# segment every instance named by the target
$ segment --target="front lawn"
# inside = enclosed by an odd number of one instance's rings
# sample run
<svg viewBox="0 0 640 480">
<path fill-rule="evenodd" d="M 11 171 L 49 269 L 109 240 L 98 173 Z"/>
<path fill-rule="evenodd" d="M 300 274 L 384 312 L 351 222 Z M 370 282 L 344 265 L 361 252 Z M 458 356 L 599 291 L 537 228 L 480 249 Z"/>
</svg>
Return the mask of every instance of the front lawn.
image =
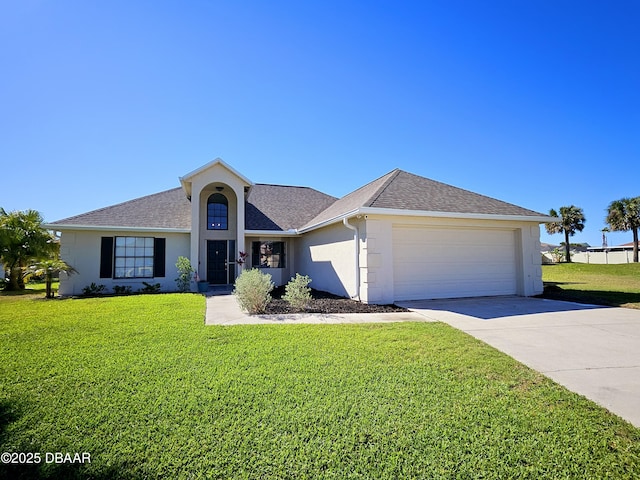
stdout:
<svg viewBox="0 0 640 480">
<path fill-rule="evenodd" d="M 617 306 L 640 309 L 640 264 L 636 263 L 626 264 L 608 265 L 573 263 L 565 263 L 553 265 L 543 265 L 542 269 L 545 288 L 545 297 L 556 299 L 603 305 Z"/>
<path fill-rule="evenodd" d="M 50 452 L 89 452 L 92 462 L 79 465 L 46 464 L 26 466 L 0 465 L 3 478 L 390 478 L 640 478 L 640 431 L 584 398 L 570 392 L 475 339 L 441 323 L 409 323 L 346 325 L 275 325 L 204 327 L 204 297 L 190 294 L 157 295 L 46 301 L 27 297 L 0 296 L 0 452 Z"/>
</svg>

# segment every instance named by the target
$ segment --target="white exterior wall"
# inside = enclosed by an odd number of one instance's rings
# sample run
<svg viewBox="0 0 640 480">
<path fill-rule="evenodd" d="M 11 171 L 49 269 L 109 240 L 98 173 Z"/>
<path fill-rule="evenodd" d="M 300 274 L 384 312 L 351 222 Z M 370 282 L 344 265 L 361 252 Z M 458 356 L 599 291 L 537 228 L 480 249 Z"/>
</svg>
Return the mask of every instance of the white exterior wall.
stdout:
<svg viewBox="0 0 640 480">
<path fill-rule="evenodd" d="M 340 296 L 350 297 L 356 295 L 355 282 L 355 257 L 354 232 L 346 227 L 341 223 L 333 225 L 306 233 L 296 240 L 295 271 L 301 274 L 310 276 L 312 280 L 311 287 L 317 290 L 326 291 Z M 353 218 L 350 223 L 354 225 L 358 224 Z M 363 257 L 363 250 L 361 249 L 361 260 Z M 363 222 L 359 222 L 360 226 L 364 226 Z M 361 229 L 361 240 L 363 234 Z"/>
<path fill-rule="evenodd" d="M 541 264 L 542 262 L 540 252 L 541 248 L 540 241 L 540 231 L 539 224 L 528 223 L 522 223 L 520 229 L 520 237 L 522 252 L 522 274 L 523 284 L 519 289 L 518 294 L 522 296 L 531 296 L 538 295 L 543 293 L 542 271 Z"/>
<path fill-rule="evenodd" d="M 394 269 L 393 258 L 393 223 L 390 219 L 376 218 L 368 214 L 363 226 L 365 231 L 363 250 L 364 254 L 361 263 L 361 300 L 366 303 L 389 304 L 394 303 L 394 278 L 393 273 Z"/>
<path fill-rule="evenodd" d="M 83 288 L 93 283 L 106 286 L 106 293 L 113 293 L 113 285 L 130 286 L 134 292 L 143 287 L 143 281 L 153 284 L 161 283 L 161 291 L 176 291 L 177 287 L 175 280 L 178 274 L 175 264 L 179 255 L 189 257 L 190 234 L 186 233 L 173 233 L 145 231 L 109 231 L 63 230 L 61 237 L 61 244 L 60 253 L 63 260 L 76 269 L 78 273 L 71 275 L 60 274 L 59 295 L 80 295 Z M 165 266 L 165 277 L 126 279 L 100 278 L 100 265 L 101 237 L 116 237 L 117 236 L 152 237 L 166 238 Z"/>
</svg>

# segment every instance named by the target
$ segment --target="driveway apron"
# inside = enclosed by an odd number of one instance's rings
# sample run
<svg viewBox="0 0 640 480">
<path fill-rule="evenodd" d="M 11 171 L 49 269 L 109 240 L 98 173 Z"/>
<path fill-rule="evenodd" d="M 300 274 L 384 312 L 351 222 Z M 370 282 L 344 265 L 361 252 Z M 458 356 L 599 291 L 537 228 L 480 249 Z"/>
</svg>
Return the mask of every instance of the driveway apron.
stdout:
<svg viewBox="0 0 640 480">
<path fill-rule="evenodd" d="M 489 297 L 474 299 L 429 300 L 398 303 L 430 319 L 442 321 L 483 341 L 577 393 L 585 396 L 640 428 L 640 310 L 587 305 L 533 298 L 513 297 Z"/>
</svg>

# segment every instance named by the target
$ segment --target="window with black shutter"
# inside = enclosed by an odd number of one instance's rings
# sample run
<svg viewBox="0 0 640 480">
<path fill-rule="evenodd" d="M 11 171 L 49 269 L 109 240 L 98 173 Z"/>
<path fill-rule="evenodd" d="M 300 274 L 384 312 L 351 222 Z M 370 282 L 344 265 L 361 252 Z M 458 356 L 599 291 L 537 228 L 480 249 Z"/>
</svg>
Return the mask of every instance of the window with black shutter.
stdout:
<svg viewBox="0 0 640 480">
<path fill-rule="evenodd" d="M 154 272 L 153 277 L 165 277 L 165 266 L 166 238 L 154 238 L 154 260 L 153 264 Z"/>
<path fill-rule="evenodd" d="M 100 278 L 111 278 L 113 273 L 113 247 L 114 241 L 113 237 L 101 237 L 100 264 Z"/>
</svg>

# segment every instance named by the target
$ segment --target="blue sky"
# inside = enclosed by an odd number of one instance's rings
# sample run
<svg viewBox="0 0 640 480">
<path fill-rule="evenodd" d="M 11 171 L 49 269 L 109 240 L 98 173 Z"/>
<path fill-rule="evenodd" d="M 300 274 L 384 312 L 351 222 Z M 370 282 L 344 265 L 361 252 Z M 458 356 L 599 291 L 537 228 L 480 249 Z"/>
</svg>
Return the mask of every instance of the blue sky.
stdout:
<svg viewBox="0 0 640 480">
<path fill-rule="evenodd" d="M 2 174 L 0 205 L 8 210 L 37 209 L 50 221 L 178 186 L 178 178 L 219 156 L 254 182 L 310 186 L 339 197 L 393 169 L 398 168 L 542 212 L 572 204 L 584 208 L 587 229 L 572 240 L 599 246 L 606 208 L 613 199 L 640 195 L 637 176 L 640 153 L 640 7 L 639 1 L 520 1 L 302 2 L 132 1 L 0 0 L 0 170 Z M 609 234 L 609 244 L 631 242 L 631 233 Z M 561 235 L 547 236 L 543 229 L 541 240 L 559 244 Z"/>
</svg>

